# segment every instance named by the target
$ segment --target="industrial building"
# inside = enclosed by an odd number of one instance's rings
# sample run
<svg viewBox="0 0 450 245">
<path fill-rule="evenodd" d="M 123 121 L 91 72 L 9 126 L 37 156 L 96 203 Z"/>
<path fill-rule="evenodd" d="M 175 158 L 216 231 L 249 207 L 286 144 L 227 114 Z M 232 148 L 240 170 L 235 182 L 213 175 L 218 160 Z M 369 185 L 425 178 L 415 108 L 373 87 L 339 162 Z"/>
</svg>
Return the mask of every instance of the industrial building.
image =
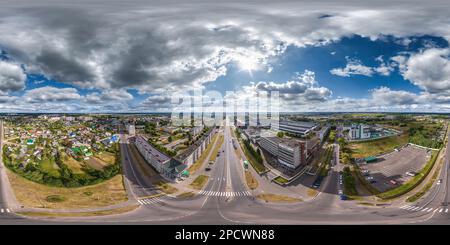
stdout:
<svg viewBox="0 0 450 245">
<path fill-rule="evenodd" d="M 298 136 L 303 137 L 307 135 L 313 130 L 317 127 L 317 124 L 313 122 L 297 121 L 288 121 L 284 120 L 279 122 L 279 130 L 282 131 Z"/>
</svg>

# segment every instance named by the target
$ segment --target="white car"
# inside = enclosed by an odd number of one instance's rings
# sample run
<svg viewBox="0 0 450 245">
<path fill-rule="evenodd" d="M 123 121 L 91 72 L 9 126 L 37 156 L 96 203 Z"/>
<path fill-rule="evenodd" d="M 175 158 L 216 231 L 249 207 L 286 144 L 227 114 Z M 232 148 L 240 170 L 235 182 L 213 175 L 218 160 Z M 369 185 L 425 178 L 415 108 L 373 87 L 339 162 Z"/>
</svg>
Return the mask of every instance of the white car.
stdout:
<svg viewBox="0 0 450 245">
<path fill-rule="evenodd" d="M 439 179 L 437 183 L 437 185 L 440 185 L 442 183 L 442 179 Z"/>
<path fill-rule="evenodd" d="M 342 189 L 341 191 L 340 189 L 338 192 L 339 195 L 342 195 L 343 193 Z"/>
<path fill-rule="evenodd" d="M 371 176 L 367 177 L 366 176 L 366 180 L 371 180 L 375 179 Z"/>
</svg>

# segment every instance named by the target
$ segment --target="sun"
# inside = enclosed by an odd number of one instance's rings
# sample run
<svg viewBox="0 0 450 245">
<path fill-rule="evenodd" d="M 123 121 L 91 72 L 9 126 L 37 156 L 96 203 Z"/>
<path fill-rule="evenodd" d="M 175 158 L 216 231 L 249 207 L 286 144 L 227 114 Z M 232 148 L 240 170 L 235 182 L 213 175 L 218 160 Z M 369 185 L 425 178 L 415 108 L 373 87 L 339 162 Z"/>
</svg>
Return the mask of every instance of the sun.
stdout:
<svg viewBox="0 0 450 245">
<path fill-rule="evenodd" d="M 240 69 L 240 70 L 249 72 L 250 75 L 252 75 L 252 71 L 257 69 L 258 67 L 258 60 L 250 57 L 240 57 L 237 61 L 238 66 Z"/>
</svg>

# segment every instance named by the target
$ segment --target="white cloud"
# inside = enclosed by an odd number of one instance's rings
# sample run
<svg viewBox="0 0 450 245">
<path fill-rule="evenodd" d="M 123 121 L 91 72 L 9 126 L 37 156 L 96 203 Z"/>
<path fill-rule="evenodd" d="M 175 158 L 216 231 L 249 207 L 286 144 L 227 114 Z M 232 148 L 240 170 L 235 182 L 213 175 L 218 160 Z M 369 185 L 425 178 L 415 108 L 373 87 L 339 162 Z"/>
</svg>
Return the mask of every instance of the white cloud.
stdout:
<svg viewBox="0 0 450 245">
<path fill-rule="evenodd" d="M 428 92 L 433 93 L 447 93 L 450 89 L 450 49 L 446 48 L 446 49 L 431 48 L 412 55 L 408 58 L 396 58 L 400 65 L 402 73 L 405 79 L 409 80 L 416 85 Z"/>
<path fill-rule="evenodd" d="M 346 56 L 347 63 L 344 68 L 333 68 L 330 72 L 331 74 L 344 77 L 349 77 L 353 75 L 360 75 L 367 76 L 371 77 L 372 75 L 377 74 L 384 76 L 389 76 L 394 69 L 392 65 L 384 62 L 382 56 L 379 56 L 374 59 L 381 64 L 377 67 L 373 67 L 365 66 L 360 60 L 356 59 L 351 59 Z"/>
<path fill-rule="evenodd" d="M 122 102 L 126 102 L 132 100 L 133 100 L 133 96 L 128 92 L 124 90 L 105 90 L 101 93 L 96 93 L 98 92 L 91 93 L 85 96 L 86 102 L 89 103 L 99 104 L 106 103 L 110 103 L 111 101 Z"/>
<path fill-rule="evenodd" d="M 62 102 L 74 100 L 78 100 L 82 98 L 81 96 L 75 88 L 59 88 L 48 86 L 42 87 L 26 91 L 22 97 L 23 100 L 30 103 L 53 102 Z"/>
<path fill-rule="evenodd" d="M 17 91 L 21 90 L 25 87 L 26 75 L 20 66 L 20 65 L 11 62 L 5 61 L 0 60 L 0 92 L 6 92 Z"/>
</svg>

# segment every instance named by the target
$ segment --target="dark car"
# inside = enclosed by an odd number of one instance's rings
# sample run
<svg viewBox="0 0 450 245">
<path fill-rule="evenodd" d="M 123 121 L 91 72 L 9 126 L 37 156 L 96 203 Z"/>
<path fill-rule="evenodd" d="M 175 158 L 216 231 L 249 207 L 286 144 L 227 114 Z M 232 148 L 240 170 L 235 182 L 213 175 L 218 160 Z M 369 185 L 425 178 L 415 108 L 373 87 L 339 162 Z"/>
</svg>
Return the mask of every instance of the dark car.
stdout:
<svg viewBox="0 0 450 245">
<path fill-rule="evenodd" d="M 340 195 L 340 200 L 347 200 L 347 196 L 345 195 Z"/>
<path fill-rule="evenodd" d="M 205 168 L 205 171 L 210 171 L 211 169 L 212 168 L 209 167 Z"/>
</svg>

